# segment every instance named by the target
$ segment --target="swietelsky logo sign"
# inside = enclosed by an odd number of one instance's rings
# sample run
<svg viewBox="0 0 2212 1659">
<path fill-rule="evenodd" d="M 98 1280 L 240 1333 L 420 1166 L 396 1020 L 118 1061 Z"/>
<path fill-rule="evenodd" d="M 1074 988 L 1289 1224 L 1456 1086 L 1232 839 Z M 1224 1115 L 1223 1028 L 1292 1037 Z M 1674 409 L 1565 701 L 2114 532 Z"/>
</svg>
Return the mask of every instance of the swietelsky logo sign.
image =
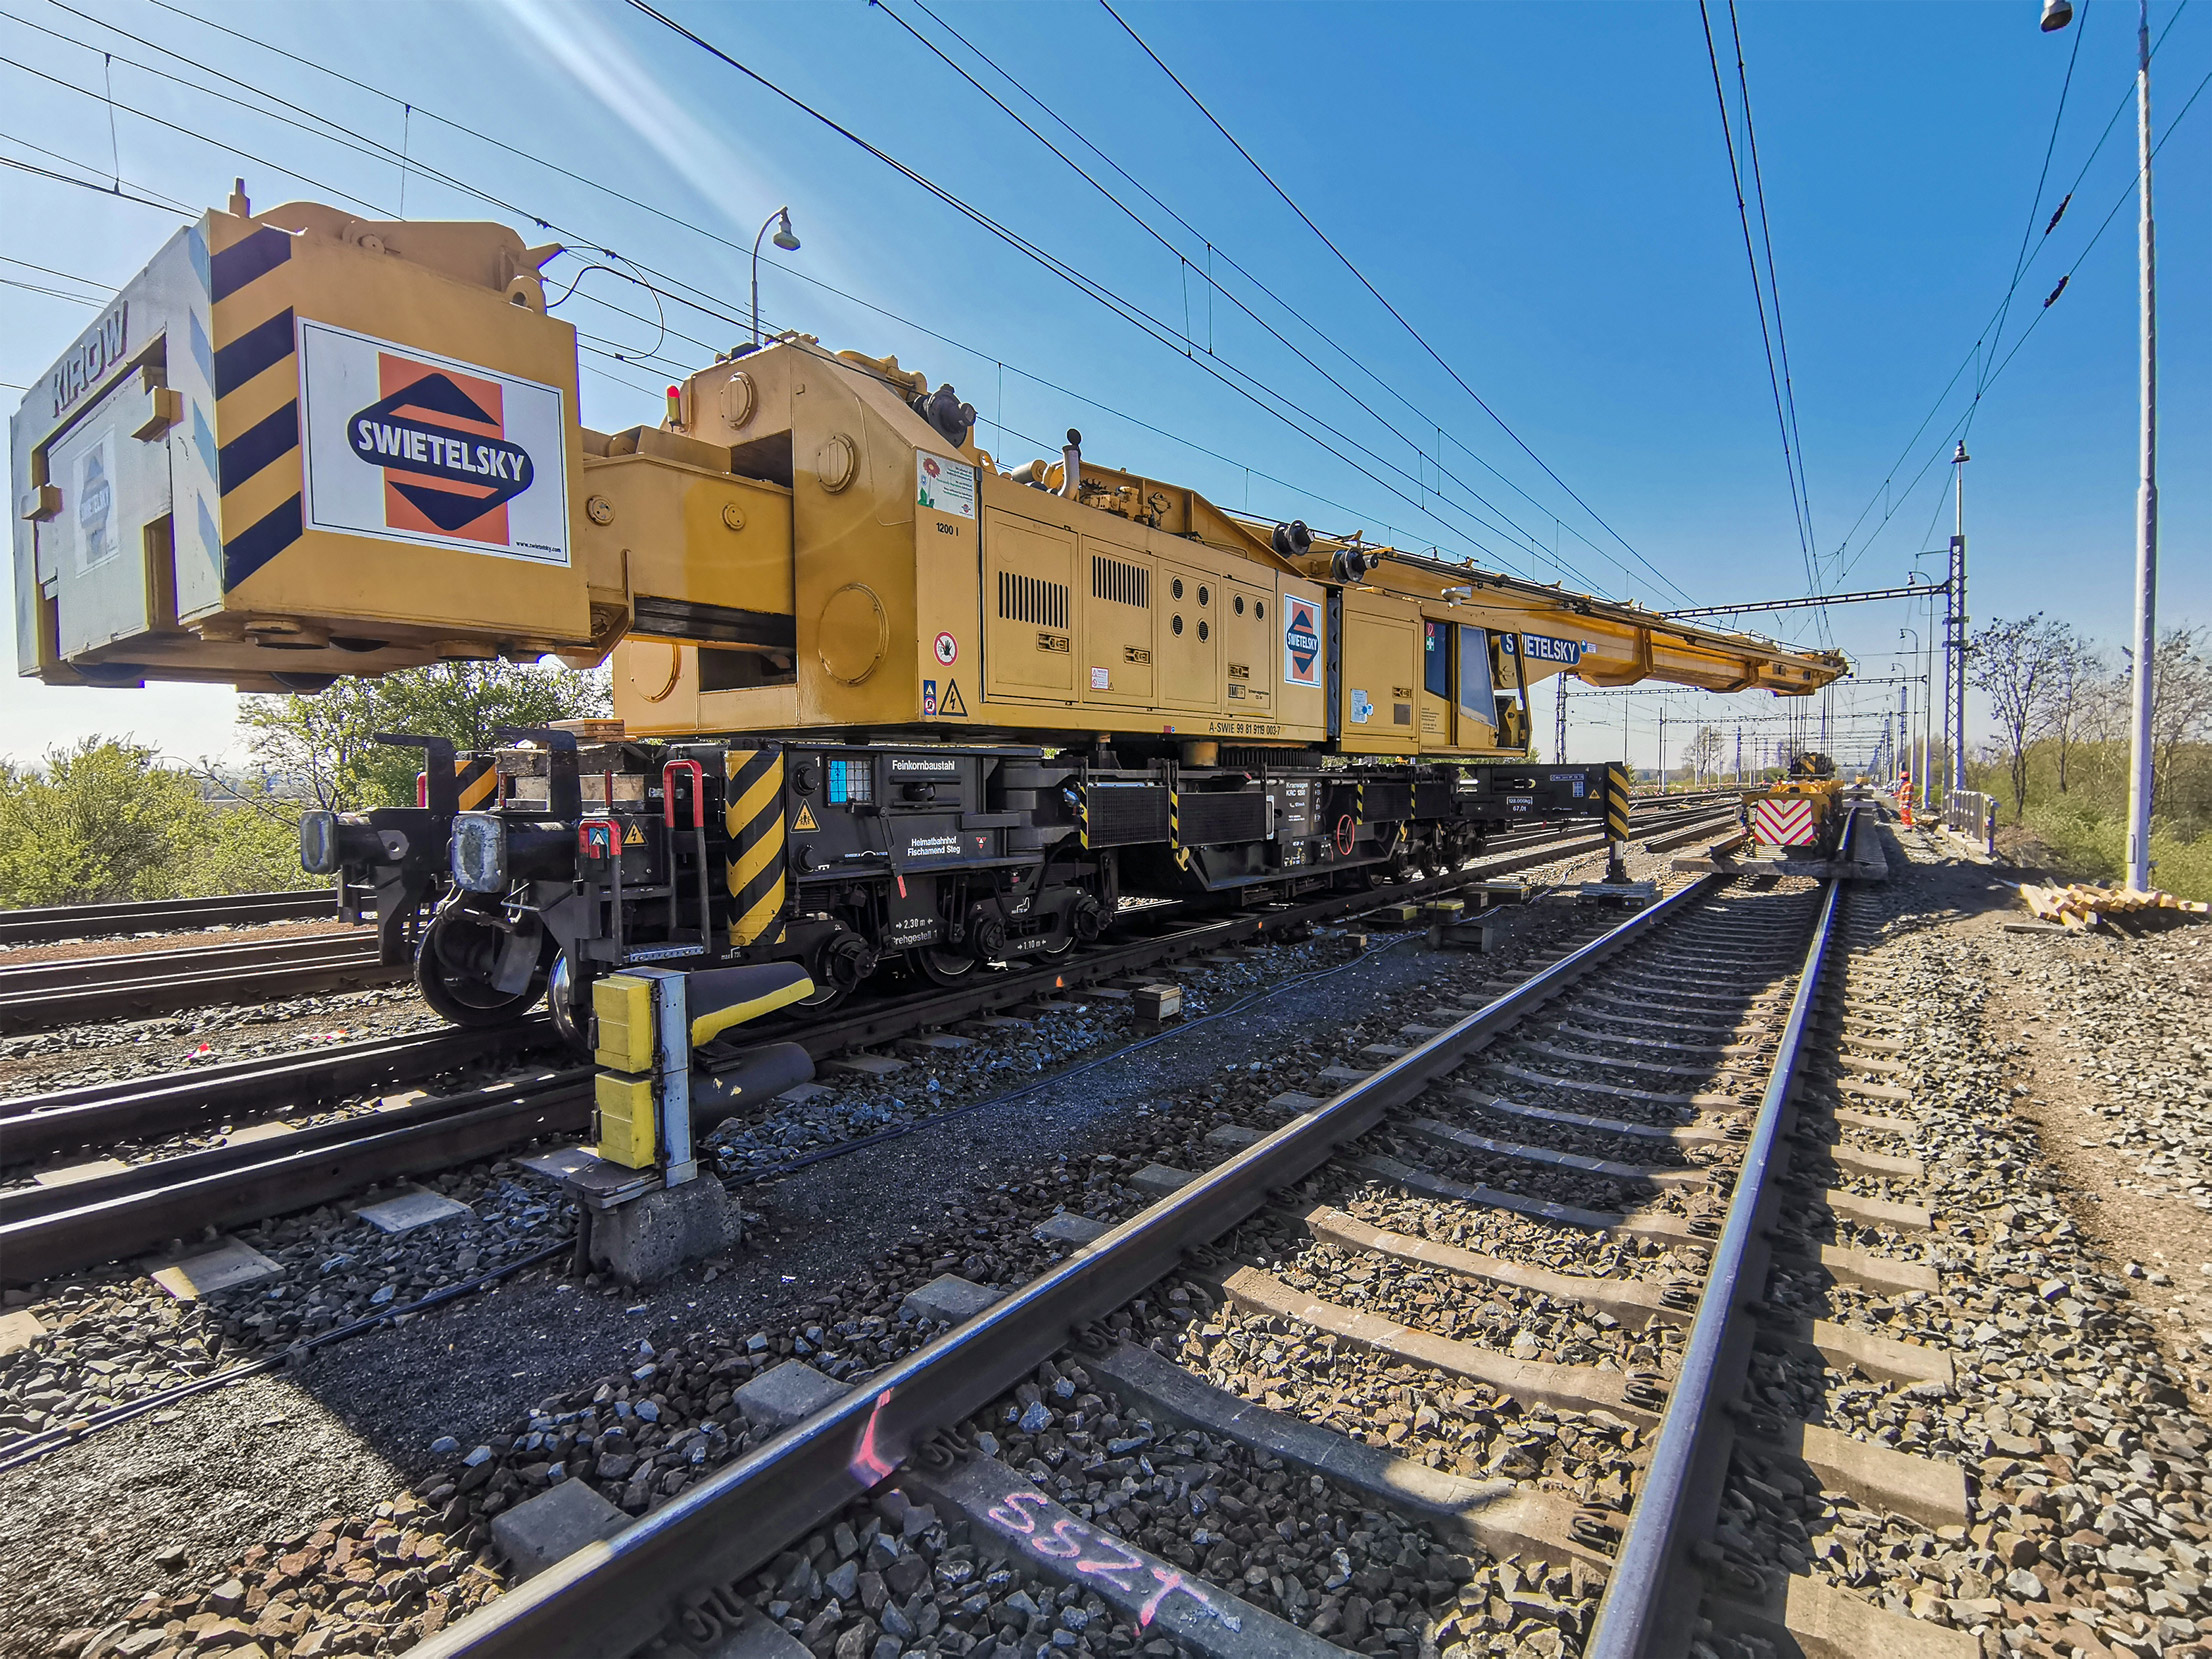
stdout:
<svg viewBox="0 0 2212 1659">
<path fill-rule="evenodd" d="M 380 380 L 401 383 L 376 403 L 356 413 L 350 423 L 353 453 L 385 472 L 388 525 L 458 535 L 504 545 L 508 539 L 505 504 L 531 486 L 536 470 L 530 454 L 504 435 L 502 388 L 494 382 L 435 369 L 390 353 L 379 353 Z"/>
<path fill-rule="evenodd" d="M 561 389 L 305 320 L 300 325 L 307 528 L 561 565 L 570 563 L 565 464 L 567 441 L 564 395 Z"/>
</svg>

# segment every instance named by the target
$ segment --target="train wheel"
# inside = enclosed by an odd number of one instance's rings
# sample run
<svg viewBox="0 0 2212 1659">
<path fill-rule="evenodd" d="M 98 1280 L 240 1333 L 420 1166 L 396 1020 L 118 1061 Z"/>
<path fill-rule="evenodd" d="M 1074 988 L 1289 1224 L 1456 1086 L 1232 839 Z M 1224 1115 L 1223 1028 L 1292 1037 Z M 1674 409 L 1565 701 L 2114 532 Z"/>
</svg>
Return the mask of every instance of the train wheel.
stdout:
<svg viewBox="0 0 2212 1659">
<path fill-rule="evenodd" d="M 511 937 L 484 912 L 465 905 L 448 905 L 437 912 L 424 936 L 416 961 L 416 984 L 429 1007 L 450 1023 L 468 1027 L 490 1027 L 506 1024 L 524 1014 L 545 992 L 548 968 L 542 947 L 551 943 L 533 917 L 528 924 L 539 933 L 541 957 L 524 988 L 510 993 L 499 992 L 492 984 L 497 964 Z"/>
<path fill-rule="evenodd" d="M 790 1006 L 809 1013 L 817 1013 L 833 1009 L 843 1003 L 851 994 L 851 987 L 817 981 L 815 993 Z"/>
<path fill-rule="evenodd" d="M 591 1051 L 591 996 L 588 982 L 578 985 L 567 952 L 560 952 L 555 959 L 546 981 L 546 996 L 548 1012 L 559 1035 L 569 1047 L 580 1054 Z"/>
<path fill-rule="evenodd" d="M 954 987 L 965 983 L 983 966 L 970 952 L 935 946 L 924 946 L 907 952 L 908 960 L 922 977 L 939 986 Z"/>
</svg>

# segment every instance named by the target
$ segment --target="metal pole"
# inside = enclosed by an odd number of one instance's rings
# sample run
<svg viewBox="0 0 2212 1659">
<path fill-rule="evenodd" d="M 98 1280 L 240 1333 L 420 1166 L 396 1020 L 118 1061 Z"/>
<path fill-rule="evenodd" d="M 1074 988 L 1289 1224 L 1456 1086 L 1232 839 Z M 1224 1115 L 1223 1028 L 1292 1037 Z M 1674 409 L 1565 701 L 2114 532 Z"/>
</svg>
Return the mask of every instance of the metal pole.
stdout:
<svg viewBox="0 0 2212 1659">
<path fill-rule="evenodd" d="M 1952 789 L 1966 789 L 1966 669 L 1967 639 L 1966 542 L 1963 517 L 1964 465 L 1970 460 L 1962 440 L 1958 442 L 1953 459 L 1956 475 L 1956 527 L 1951 548 L 1951 590 L 1947 646 L 1951 659 L 1949 666 L 1951 706 L 1948 712 L 1949 737 L 1952 745 L 1950 772 Z"/>
<path fill-rule="evenodd" d="M 2156 316 L 2155 249 L 2151 175 L 2150 54 L 2147 0 L 2140 0 L 2138 37 L 2139 259 L 2140 305 L 2141 464 L 2137 519 L 2137 553 L 2128 838 L 2128 881 L 2131 889 L 2148 890 L 2150 878 L 2150 819 L 2152 799 L 2152 730 L 2155 653 L 2155 610 L 2158 540 L 2156 465 Z"/>
<path fill-rule="evenodd" d="M 1900 702 L 1897 719 L 1897 749 L 1899 756 L 1903 758 L 1905 770 L 1909 773 L 1911 768 L 1910 752 L 1911 746 L 1911 687 L 1908 679 L 1899 689 Z"/>
<path fill-rule="evenodd" d="M 1563 671 L 1555 680 L 1555 764 L 1566 765 L 1567 721 L 1567 682 L 1570 676 Z"/>
</svg>

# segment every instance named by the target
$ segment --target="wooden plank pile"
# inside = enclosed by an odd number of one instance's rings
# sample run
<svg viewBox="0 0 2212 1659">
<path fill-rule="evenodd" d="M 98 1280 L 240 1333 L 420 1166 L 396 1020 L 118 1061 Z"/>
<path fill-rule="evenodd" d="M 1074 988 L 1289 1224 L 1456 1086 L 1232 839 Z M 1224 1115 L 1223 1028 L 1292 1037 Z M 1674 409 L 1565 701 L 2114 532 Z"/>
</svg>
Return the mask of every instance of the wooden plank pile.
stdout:
<svg viewBox="0 0 2212 1659">
<path fill-rule="evenodd" d="M 2018 891 L 2031 913 L 2043 921 L 2055 922 L 2073 931 L 2094 927 L 2107 916 L 2157 911 L 2202 915 L 2212 911 L 2212 903 L 2180 899 L 2166 891 L 2145 891 L 2076 883 L 2061 887 L 2022 883 Z"/>
</svg>

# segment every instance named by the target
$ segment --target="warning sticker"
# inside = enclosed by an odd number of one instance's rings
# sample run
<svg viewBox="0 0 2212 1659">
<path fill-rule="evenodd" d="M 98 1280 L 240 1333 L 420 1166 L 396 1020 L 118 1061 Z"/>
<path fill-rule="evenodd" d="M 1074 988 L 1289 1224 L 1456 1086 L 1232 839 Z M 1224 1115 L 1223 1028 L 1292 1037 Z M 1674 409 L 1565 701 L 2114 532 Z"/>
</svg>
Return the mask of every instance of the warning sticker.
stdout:
<svg viewBox="0 0 2212 1659">
<path fill-rule="evenodd" d="M 793 824 L 793 829 L 800 832 L 817 831 L 819 826 L 807 803 L 802 802 Z"/>
<path fill-rule="evenodd" d="M 1356 688 L 1350 691 L 1350 704 L 1353 723 L 1365 724 L 1369 721 L 1374 710 L 1374 706 L 1367 692 Z"/>
<path fill-rule="evenodd" d="M 636 823 L 632 823 L 628 828 L 624 841 L 625 847 L 641 846 L 645 844 L 641 829 Z"/>
<path fill-rule="evenodd" d="M 946 515 L 973 519 L 975 515 L 976 470 L 961 462 L 916 449 L 917 505 Z"/>
<path fill-rule="evenodd" d="M 1110 674 L 1108 668 L 1095 666 L 1090 668 L 1089 675 L 1090 689 L 1097 691 L 1111 690 Z"/>
<path fill-rule="evenodd" d="M 936 660 L 941 664 L 949 666 L 956 662 L 958 654 L 958 644 L 955 636 L 949 632 L 939 632 L 935 638 L 934 649 Z"/>
<path fill-rule="evenodd" d="M 939 712 L 946 717 L 967 717 L 969 712 L 966 707 L 956 680 L 947 682 L 946 690 L 939 706 Z"/>
</svg>

